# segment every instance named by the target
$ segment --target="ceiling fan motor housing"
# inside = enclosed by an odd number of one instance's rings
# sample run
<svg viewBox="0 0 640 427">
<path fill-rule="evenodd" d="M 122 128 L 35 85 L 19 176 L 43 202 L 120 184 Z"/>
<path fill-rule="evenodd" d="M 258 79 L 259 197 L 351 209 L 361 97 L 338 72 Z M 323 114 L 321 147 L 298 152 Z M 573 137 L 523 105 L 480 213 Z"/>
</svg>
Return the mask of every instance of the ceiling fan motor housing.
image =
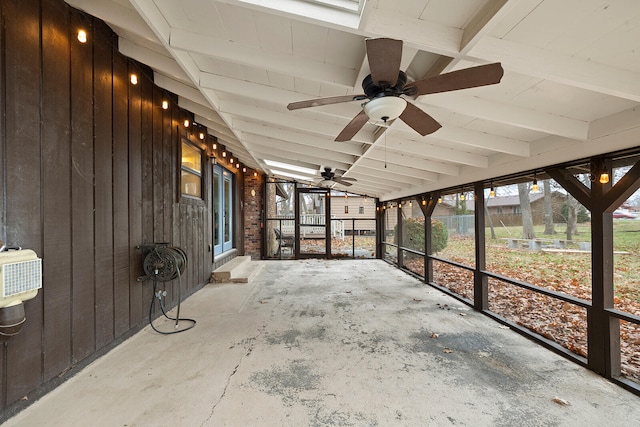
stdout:
<svg viewBox="0 0 640 427">
<path fill-rule="evenodd" d="M 364 91 L 367 97 L 370 99 L 383 96 L 398 96 L 403 93 L 404 87 L 407 81 L 407 76 L 405 72 L 400 71 L 395 85 L 391 87 L 390 82 L 379 82 L 376 84 L 373 80 L 371 74 L 364 78 L 362 85 Z"/>
</svg>

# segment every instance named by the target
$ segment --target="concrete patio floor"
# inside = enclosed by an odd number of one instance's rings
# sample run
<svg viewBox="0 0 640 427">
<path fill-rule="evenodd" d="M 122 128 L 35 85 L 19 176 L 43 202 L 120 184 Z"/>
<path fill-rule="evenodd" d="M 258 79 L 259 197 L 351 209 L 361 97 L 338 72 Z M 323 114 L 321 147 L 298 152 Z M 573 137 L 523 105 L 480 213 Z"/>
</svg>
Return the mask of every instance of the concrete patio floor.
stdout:
<svg viewBox="0 0 640 427">
<path fill-rule="evenodd" d="M 158 335 L 148 327 L 84 369 L 74 377 L 7 422 L 6 426 L 505 426 L 640 426 L 640 398 L 591 372 L 547 350 L 379 260 L 332 261 L 302 260 L 265 262 L 260 274 L 249 284 L 209 285 L 183 302 L 180 315 L 198 320 L 191 331 L 168 336 Z M 169 331 L 174 324 L 158 320 L 157 327 Z"/>
</svg>

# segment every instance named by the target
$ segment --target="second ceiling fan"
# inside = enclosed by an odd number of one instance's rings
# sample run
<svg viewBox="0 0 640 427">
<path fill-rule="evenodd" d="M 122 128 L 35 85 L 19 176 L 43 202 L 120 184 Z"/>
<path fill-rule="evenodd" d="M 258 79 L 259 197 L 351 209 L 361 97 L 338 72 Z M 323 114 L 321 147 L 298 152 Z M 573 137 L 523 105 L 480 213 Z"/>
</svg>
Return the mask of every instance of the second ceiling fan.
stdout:
<svg viewBox="0 0 640 427">
<path fill-rule="evenodd" d="M 406 73 L 400 70 L 403 42 L 399 40 L 387 38 L 366 39 L 366 51 L 371 72 L 361 83 L 365 94 L 329 97 L 290 103 L 287 107 L 290 110 L 355 101 L 366 101 L 363 105 L 363 110 L 351 120 L 335 139 L 337 141 L 349 141 L 370 120 L 379 123 L 386 123 L 398 117 L 422 136 L 435 132 L 442 126 L 427 113 L 404 99 L 402 94 L 410 97 L 452 91 L 500 83 L 504 71 L 499 62 L 455 71 L 408 83 Z"/>
</svg>

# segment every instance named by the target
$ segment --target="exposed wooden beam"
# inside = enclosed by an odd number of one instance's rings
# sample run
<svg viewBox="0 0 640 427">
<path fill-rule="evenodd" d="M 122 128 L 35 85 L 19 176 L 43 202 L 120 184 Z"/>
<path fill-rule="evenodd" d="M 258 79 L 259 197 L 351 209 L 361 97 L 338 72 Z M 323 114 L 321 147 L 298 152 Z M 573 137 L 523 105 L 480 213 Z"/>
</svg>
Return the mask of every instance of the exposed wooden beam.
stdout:
<svg viewBox="0 0 640 427">
<path fill-rule="evenodd" d="M 226 61 L 294 76 L 304 75 L 309 79 L 322 81 L 328 83 L 340 85 L 352 89 L 356 84 L 357 70 L 321 62 L 305 59 L 275 51 L 267 51 L 245 46 L 222 39 L 175 28 L 171 30 L 170 44 L 171 48 L 183 51 L 194 52 Z"/>
</svg>

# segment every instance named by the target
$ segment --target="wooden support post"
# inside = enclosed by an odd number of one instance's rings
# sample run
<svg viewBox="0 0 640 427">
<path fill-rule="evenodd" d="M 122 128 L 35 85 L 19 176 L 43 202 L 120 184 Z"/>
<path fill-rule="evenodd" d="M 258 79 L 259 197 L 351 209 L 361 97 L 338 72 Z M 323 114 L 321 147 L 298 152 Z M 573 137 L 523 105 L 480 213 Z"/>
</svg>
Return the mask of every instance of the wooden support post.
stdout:
<svg viewBox="0 0 640 427">
<path fill-rule="evenodd" d="M 474 282 L 474 308 L 479 311 L 483 311 L 488 309 L 488 277 L 481 272 L 486 270 L 485 219 L 484 185 L 480 182 L 476 182 L 474 187 L 475 231 L 475 259 Z"/>
</svg>

